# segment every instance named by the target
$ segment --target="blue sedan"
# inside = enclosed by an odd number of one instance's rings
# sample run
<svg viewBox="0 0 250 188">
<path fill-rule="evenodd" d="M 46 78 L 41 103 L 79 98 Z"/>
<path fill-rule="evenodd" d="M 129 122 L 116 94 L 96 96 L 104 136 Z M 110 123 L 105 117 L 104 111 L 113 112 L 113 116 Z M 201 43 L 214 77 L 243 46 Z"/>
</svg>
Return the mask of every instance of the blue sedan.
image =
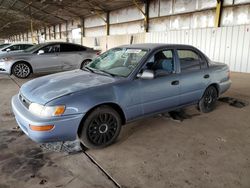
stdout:
<svg viewBox="0 0 250 188">
<path fill-rule="evenodd" d="M 88 148 L 102 148 L 107 146 L 114 142 L 119 135 L 122 125 L 140 118 L 185 107 L 191 105 L 198 105 L 198 109 L 202 112 L 206 113 L 212 111 L 215 107 L 216 101 L 221 94 L 228 90 L 231 84 L 229 67 L 225 64 L 213 62 L 205 55 L 197 49 L 191 46 L 185 45 L 151 44 L 135 44 L 117 47 L 109 50 L 93 60 L 90 64 L 81 69 L 46 76 L 35 79 L 28 82 L 21 87 L 19 94 L 12 98 L 12 108 L 17 122 L 21 129 L 34 141 L 41 142 L 68 141 L 78 139 Z"/>
</svg>

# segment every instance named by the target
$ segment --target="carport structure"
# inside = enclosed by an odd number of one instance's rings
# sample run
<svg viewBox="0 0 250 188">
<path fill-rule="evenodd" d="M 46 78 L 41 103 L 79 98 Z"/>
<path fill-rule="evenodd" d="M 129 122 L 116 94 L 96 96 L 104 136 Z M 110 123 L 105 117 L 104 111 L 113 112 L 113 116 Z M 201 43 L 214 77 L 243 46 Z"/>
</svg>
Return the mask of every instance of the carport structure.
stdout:
<svg viewBox="0 0 250 188">
<path fill-rule="evenodd" d="M 243 72 L 250 72 L 250 66 L 248 62 L 250 61 L 249 50 L 250 39 L 249 35 L 250 25 L 250 0 L 226 0 L 222 1 L 218 0 L 203 1 L 197 0 L 112 0 L 108 1 L 94 0 L 78 0 L 74 1 L 62 0 L 36 0 L 0 0 L 0 38 L 4 39 L 10 42 L 26 42 L 39 43 L 47 41 L 65 41 L 77 43 L 91 47 L 97 48 L 103 51 L 119 45 L 131 43 L 159 42 L 183 44 L 190 44 L 198 48 L 208 55 L 213 60 L 227 63 L 232 71 Z"/>
<path fill-rule="evenodd" d="M 106 14 L 105 18 L 103 18 L 108 24 L 108 20 L 109 12 L 120 8 L 132 5 L 133 1 L 129 0 L 119 1 L 120 0 L 115 1 L 85 0 L 87 1 L 79 0 L 74 1 L 66 0 L 51 1 L 41 0 L 1 0 L 0 4 L 1 26 L 0 30 L 1 32 L 1 37 L 8 37 L 15 34 L 24 33 L 31 30 L 63 23 L 67 25 L 69 22 L 79 18 L 85 20 L 82 18 L 95 14 L 100 15 L 102 18 L 101 14 Z M 54 33 L 55 31 L 49 31 Z M 20 38 L 25 36 L 19 36 Z"/>
</svg>

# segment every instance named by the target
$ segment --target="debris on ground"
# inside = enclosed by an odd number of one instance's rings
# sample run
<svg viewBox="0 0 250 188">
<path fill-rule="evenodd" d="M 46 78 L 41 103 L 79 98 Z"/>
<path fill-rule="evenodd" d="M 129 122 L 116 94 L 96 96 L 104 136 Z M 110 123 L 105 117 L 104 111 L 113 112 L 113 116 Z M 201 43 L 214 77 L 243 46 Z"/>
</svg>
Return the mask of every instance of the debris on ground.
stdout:
<svg viewBox="0 0 250 188">
<path fill-rule="evenodd" d="M 75 141 L 56 142 L 46 143 L 40 145 L 41 148 L 45 150 L 53 151 L 58 152 L 65 152 L 69 154 L 75 154 L 81 152 L 82 152 L 82 148 L 79 140 L 75 140 Z"/>
<path fill-rule="evenodd" d="M 14 130 L 19 130 L 21 128 L 18 126 L 11 128 Z"/>
<path fill-rule="evenodd" d="M 41 185 L 43 185 L 48 182 L 47 181 L 46 179 L 42 179 L 39 183 Z"/>
<path fill-rule="evenodd" d="M 219 137 L 215 140 L 222 142 L 226 142 L 226 139 L 222 138 L 223 137 Z"/>
<path fill-rule="evenodd" d="M 238 99 L 230 97 L 222 97 L 218 99 L 218 100 L 222 102 L 227 103 L 231 106 L 238 108 L 242 108 L 248 105 L 249 103 L 249 102 L 241 100 L 242 99 Z"/>
</svg>

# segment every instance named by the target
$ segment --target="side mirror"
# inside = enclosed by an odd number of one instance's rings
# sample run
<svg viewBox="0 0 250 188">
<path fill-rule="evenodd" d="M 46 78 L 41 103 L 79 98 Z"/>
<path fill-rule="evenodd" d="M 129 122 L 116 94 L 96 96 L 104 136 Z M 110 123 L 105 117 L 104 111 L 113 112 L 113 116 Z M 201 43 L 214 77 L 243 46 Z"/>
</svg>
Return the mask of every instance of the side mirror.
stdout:
<svg viewBox="0 0 250 188">
<path fill-rule="evenodd" d="M 44 50 L 39 50 L 38 53 L 38 55 L 44 54 Z"/>
<path fill-rule="evenodd" d="M 146 69 L 147 70 L 143 70 L 143 72 L 138 74 L 137 77 L 143 79 L 154 79 L 155 75 L 154 76 L 154 71 Z"/>
<path fill-rule="evenodd" d="M 8 47 L 8 49 L 6 49 L 6 52 L 10 52 L 11 51 Z"/>
</svg>

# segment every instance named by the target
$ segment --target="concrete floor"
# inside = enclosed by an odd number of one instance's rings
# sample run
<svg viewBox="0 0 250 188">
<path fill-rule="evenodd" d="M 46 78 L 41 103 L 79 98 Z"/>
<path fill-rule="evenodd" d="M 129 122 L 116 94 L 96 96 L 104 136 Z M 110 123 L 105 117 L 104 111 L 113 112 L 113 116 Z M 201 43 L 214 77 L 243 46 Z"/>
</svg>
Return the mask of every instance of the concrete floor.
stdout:
<svg viewBox="0 0 250 188">
<path fill-rule="evenodd" d="M 103 169 L 122 187 L 199 187 L 223 187 L 227 188 L 250 187 L 250 105 L 243 108 L 236 108 L 224 102 L 218 102 L 216 110 L 208 114 L 201 114 L 193 106 L 185 110 L 187 118 L 180 122 L 164 116 L 160 116 L 149 118 L 129 124 L 124 127 L 118 141 L 110 147 L 100 150 L 90 150 L 72 155 L 62 152 L 46 151 L 30 140 L 18 130 L 13 130 L 17 125 L 10 110 L 10 97 L 18 92 L 18 86 L 28 80 L 11 79 L 7 76 L 0 76 L 0 173 L 0 188 L 17 187 L 77 187 L 118 187 L 99 168 Z M 242 100 L 246 102 L 250 101 L 250 74 L 232 73 L 233 87 L 224 95 Z M 99 167 L 90 160 L 89 156 L 97 162 Z"/>
</svg>

